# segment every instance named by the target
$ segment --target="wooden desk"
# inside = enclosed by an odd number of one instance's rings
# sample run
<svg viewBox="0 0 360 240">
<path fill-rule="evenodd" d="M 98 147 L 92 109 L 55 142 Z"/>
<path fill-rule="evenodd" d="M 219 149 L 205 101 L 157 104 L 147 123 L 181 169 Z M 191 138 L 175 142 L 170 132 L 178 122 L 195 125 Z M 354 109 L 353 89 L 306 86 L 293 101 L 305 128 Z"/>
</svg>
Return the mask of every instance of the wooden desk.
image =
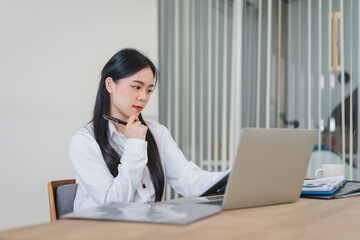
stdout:
<svg viewBox="0 0 360 240">
<path fill-rule="evenodd" d="M 98 240 L 109 239 L 192 239 L 215 239 L 219 240 L 232 239 L 360 239 L 360 226 L 359 222 L 360 210 L 360 196 L 337 200 L 321 200 L 301 199 L 295 203 L 245 209 L 226 211 L 216 215 L 185 226 L 152 224 L 82 220 L 60 220 L 56 222 L 1 232 L 0 239 L 29 239 L 46 240 L 57 239 L 61 240 L 72 239 L 94 239 Z"/>
</svg>

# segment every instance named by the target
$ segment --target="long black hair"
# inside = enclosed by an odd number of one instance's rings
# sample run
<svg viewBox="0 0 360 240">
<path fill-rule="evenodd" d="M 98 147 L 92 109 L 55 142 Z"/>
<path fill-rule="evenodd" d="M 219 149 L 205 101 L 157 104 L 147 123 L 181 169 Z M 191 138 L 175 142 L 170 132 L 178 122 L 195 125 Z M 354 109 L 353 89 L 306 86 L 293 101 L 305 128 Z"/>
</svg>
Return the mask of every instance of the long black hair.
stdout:
<svg viewBox="0 0 360 240">
<path fill-rule="evenodd" d="M 121 162 L 121 157 L 109 143 L 108 136 L 108 120 L 103 119 L 103 114 L 109 115 L 110 111 L 110 95 L 106 88 L 105 83 L 106 78 L 111 77 L 116 82 L 123 78 L 130 76 L 145 68 L 151 67 L 155 80 L 157 80 L 157 71 L 155 66 L 151 61 L 151 60 L 136 50 L 127 48 L 116 53 L 105 65 L 101 73 L 101 78 L 97 94 L 92 121 L 93 121 L 95 139 L 99 145 L 105 162 L 109 170 L 115 178 L 118 174 L 118 166 Z M 151 179 L 155 189 L 155 201 L 161 201 L 163 193 L 164 183 L 164 174 L 157 145 L 153 136 L 150 130 L 148 130 L 146 135 L 148 160 L 147 165 L 150 173 Z M 147 126 L 140 113 L 139 119 L 143 125 Z"/>
</svg>

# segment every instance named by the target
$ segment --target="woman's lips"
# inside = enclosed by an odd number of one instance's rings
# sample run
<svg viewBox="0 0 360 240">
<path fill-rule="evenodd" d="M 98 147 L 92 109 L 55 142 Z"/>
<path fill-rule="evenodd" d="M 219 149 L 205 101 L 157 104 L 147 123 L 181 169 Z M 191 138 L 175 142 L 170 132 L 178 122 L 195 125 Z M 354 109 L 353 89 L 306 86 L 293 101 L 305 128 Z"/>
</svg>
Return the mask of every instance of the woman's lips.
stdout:
<svg viewBox="0 0 360 240">
<path fill-rule="evenodd" d="M 138 106 L 133 106 L 137 111 L 141 111 L 143 108 L 144 107 Z"/>
</svg>

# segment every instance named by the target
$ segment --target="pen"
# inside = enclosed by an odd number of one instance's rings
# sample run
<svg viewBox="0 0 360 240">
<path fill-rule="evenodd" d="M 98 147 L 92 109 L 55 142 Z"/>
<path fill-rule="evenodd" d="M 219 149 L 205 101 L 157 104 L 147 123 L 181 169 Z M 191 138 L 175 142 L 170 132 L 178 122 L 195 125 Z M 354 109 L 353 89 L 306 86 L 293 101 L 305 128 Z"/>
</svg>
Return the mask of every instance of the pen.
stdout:
<svg viewBox="0 0 360 240">
<path fill-rule="evenodd" d="M 109 120 L 123 125 L 127 125 L 127 122 L 121 120 L 116 118 L 111 117 L 107 115 L 103 114 L 103 118 L 106 120 Z"/>
</svg>

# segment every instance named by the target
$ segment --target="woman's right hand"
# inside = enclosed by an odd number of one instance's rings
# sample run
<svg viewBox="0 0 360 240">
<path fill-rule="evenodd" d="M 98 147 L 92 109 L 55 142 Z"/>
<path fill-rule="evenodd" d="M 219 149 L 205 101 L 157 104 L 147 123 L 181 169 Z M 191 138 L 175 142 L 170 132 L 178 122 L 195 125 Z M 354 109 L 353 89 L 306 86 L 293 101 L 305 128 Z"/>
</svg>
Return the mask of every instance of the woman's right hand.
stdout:
<svg viewBox="0 0 360 240">
<path fill-rule="evenodd" d="M 146 135 L 148 128 L 147 126 L 142 125 L 142 124 L 139 119 L 138 116 L 132 115 L 129 119 L 127 124 L 125 127 L 125 135 L 127 139 L 131 139 L 132 138 L 145 140 L 146 139 Z"/>
</svg>

